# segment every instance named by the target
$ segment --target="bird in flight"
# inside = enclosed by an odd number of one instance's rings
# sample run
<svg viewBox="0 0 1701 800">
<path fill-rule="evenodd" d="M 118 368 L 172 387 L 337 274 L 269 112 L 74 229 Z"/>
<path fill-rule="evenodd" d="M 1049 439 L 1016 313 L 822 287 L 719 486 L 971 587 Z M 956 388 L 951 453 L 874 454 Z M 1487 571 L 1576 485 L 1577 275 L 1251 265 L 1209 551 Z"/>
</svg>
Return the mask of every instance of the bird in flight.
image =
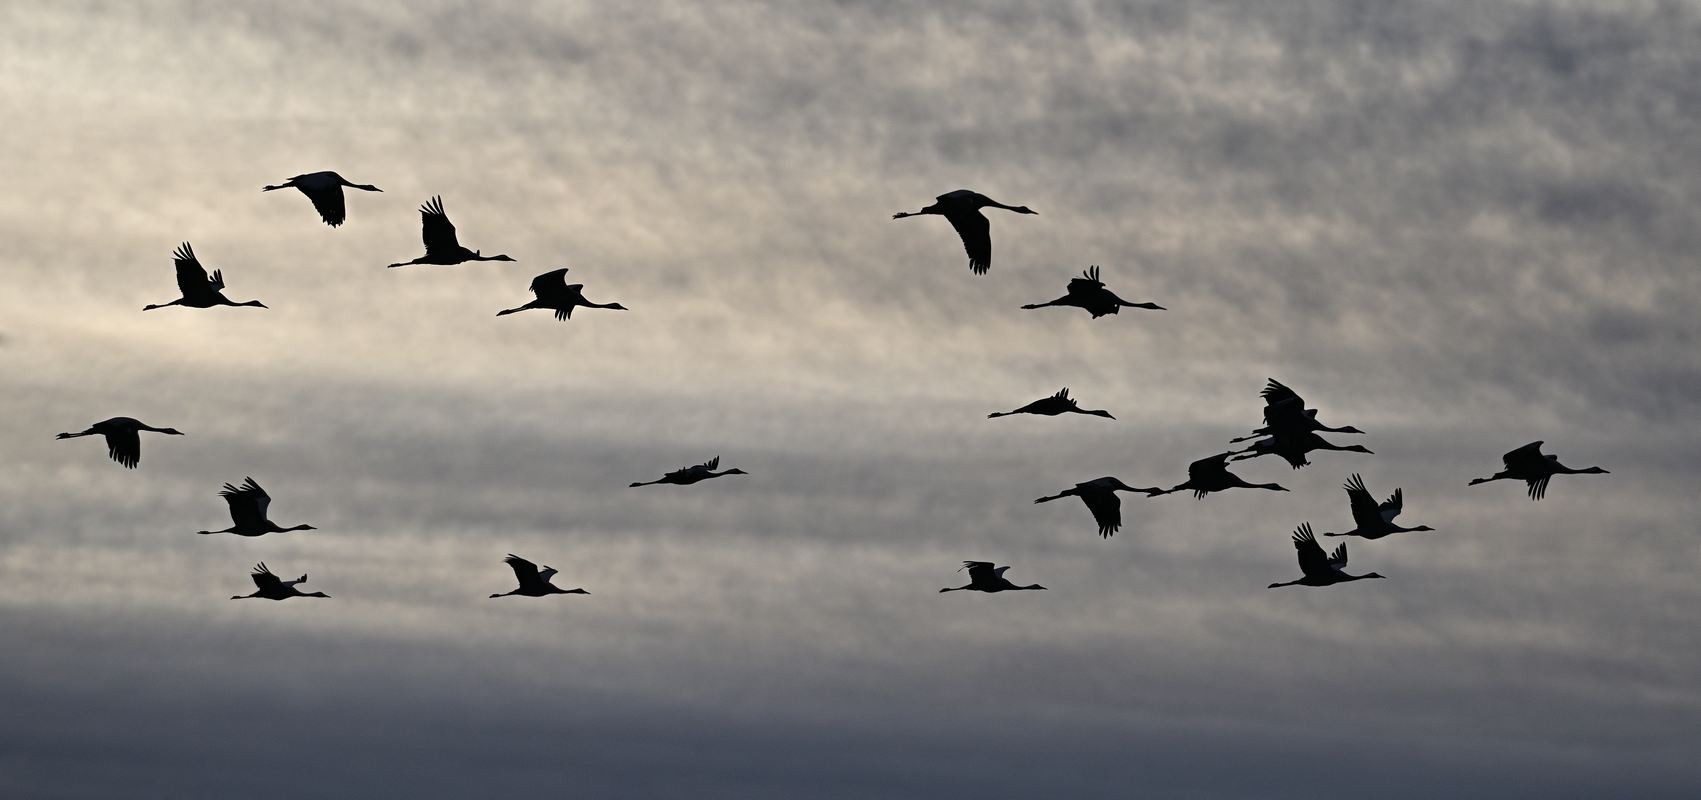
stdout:
<svg viewBox="0 0 1701 800">
<path fill-rule="evenodd" d="M 321 592 L 304 593 L 299 591 L 297 586 L 307 581 L 308 577 L 305 573 L 296 580 L 284 581 L 270 571 L 264 562 L 257 564 L 251 573 L 251 577 L 257 588 L 255 592 L 249 595 L 234 595 L 229 599 L 247 599 L 254 598 L 275 600 L 279 601 L 294 597 L 305 597 L 328 598 L 331 597 Z"/>
<path fill-rule="evenodd" d="M 1310 464 L 1307 455 L 1313 451 L 1327 450 L 1373 454 L 1371 450 L 1362 445 L 1338 445 L 1327 441 L 1314 432 L 1282 432 L 1254 441 L 1249 447 L 1233 452 L 1233 461 L 1245 460 L 1267 455 L 1277 455 L 1287 461 L 1293 469 L 1299 469 Z"/>
<path fill-rule="evenodd" d="M 1151 492 L 1151 496 L 1172 493 L 1184 490 L 1191 490 L 1197 499 L 1201 499 L 1207 494 L 1233 488 L 1253 488 L 1277 491 L 1290 491 L 1277 484 L 1255 484 L 1247 482 L 1225 469 L 1231 453 L 1222 453 L 1192 462 L 1188 467 L 1189 479 L 1185 482 L 1167 490 Z"/>
<path fill-rule="evenodd" d="M 1100 267 L 1092 266 L 1083 273 L 1083 277 L 1071 279 L 1066 289 L 1066 295 L 1057 299 L 1043 303 L 1022 305 L 1022 309 L 1030 310 L 1054 306 L 1083 308 L 1095 319 L 1107 315 L 1118 314 L 1121 307 L 1130 307 L 1157 310 L 1165 310 L 1162 306 L 1152 303 L 1134 303 L 1126 301 L 1107 289 L 1100 279 Z"/>
<path fill-rule="evenodd" d="M 1403 490 L 1397 487 L 1388 499 L 1378 506 L 1359 474 L 1355 473 L 1343 487 L 1348 495 L 1351 512 L 1356 526 L 1353 530 L 1342 533 L 1325 533 L 1324 536 L 1356 536 L 1374 540 L 1396 533 L 1424 531 L 1433 531 L 1431 527 L 1424 525 L 1409 528 L 1398 525 L 1394 521 L 1403 509 Z"/>
<path fill-rule="evenodd" d="M 239 488 L 227 482 L 219 493 L 229 505 L 229 512 L 234 524 L 229 528 L 217 531 L 197 531 L 201 534 L 232 533 L 240 536 L 255 537 L 270 533 L 295 531 L 316 530 L 313 525 L 301 524 L 286 528 L 279 526 L 268 518 L 267 514 L 271 497 L 249 476 Z"/>
<path fill-rule="evenodd" d="M 568 268 L 564 267 L 537 276 L 531 281 L 530 290 L 534 295 L 534 299 L 519 307 L 498 311 L 497 316 L 507 315 L 530 309 L 545 309 L 554 310 L 557 319 L 564 321 L 570 319 L 573 308 L 578 306 L 625 311 L 629 309 L 618 303 L 599 304 L 588 301 L 582 293 L 583 284 L 565 284 L 565 278 Z"/>
<path fill-rule="evenodd" d="M 960 236 L 967 254 L 971 271 L 978 275 L 985 275 L 990 268 L 991 244 L 988 221 L 981 213 L 981 209 L 989 207 L 1000 208 L 1020 214 L 1038 214 L 1025 206 L 1011 206 L 1000 203 L 974 191 L 960 189 L 938 196 L 935 203 L 914 212 L 900 212 L 893 215 L 893 219 L 932 214 L 946 217 Z"/>
<path fill-rule="evenodd" d="M 510 554 L 503 560 L 512 568 L 518 582 L 518 588 L 505 593 L 491 594 L 490 598 L 513 596 L 541 597 L 553 594 L 590 594 L 584 588 L 562 589 L 553 585 L 550 580 L 558 572 L 553 568 L 545 565 L 540 572 L 537 564 L 516 555 Z"/>
<path fill-rule="evenodd" d="M 323 171 L 294 176 L 282 184 L 263 186 L 263 192 L 295 187 L 311 201 L 325 223 L 335 229 L 346 221 L 345 203 L 342 186 L 372 192 L 383 192 L 375 186 L 349 182 L 336 172 Z"/>
<path fill-rule="evenodd" d="M 1383 579 L 1382 575 L 1373 572 L 1362 575 L 1351 575 L 1344 572 L 1347 561 L 1346 544 L 1339 545 L 1331 555 L 1326 555 L 1316 540 L 1309 523 L 1303 523 L 1295 532 L 1292 538 L 1303 577 L 1297 580 L 1283 583 L 1272 583 L 1267 588 L 1301 585 L 1306 586 L 1324 586 L 1365 579 Z"/>
<path fill-rule="evenodd" d="M 1046 587 L 1036 584 L 1020 586 L 1014 584 L 1004 577 L 1004 572 L 1009 569 L 1008 565 L 995 567 L 994 562 L 974 561 L 965 561 L 959 571 L 967 570 L 970 582 L 966 586 L 942 588 L 939 593 L 958 591 L 977 591 L 989 593 L 1024 590 L 1045 590 Z"/>
<path fill-rule="evenodd" d="M 184 435 L 181 431 L 171 428 L 156 428 L 129 417 L 116 417 L 94 424 L 84 431 L 76 433 L 59 433 L 55 439 L 64 439 L 95 435 L 103 435 L 109 448 L 109 456 L 118 463 L 128 468 L 135 469 L 140 461 L 140 431 L 148 431 L 171 435 Z"/>
<path fill-rule="evenodd" d="M 1595 466 L 1574 469 L 1561 464 L 1556 455 L 1546 455 L 1541 452 L 1542 441 L 1536 441 L 1506 453 L 1502 458 L 1505 469 L 1489 477 L 1472 479 L 1468 485 L 1476 485 L 1493 481 L 1507 479 L 1523 480 L 1527 483 L 1529 497 L 1533 500 L 1539 500 L 1543 498 L 1551 477 L 1560 474 L 1609 474 L 1608 470 Z"/>
<path fill-rule="evenodd" d="M 989 419 L 1018 414 L 1029 414 L 1047 416 L 1055 416 L 1066 413 L 1071 413 L 1100 416 L 1111 419 L 1115 419 L 1108 411 L 1083 409 L 1069 395 L 1069 389 L 1065 387 L 1054 395 L 1038 400 L 1008 412 L 994 412 L 987 415 Z"/>
<path fill-rule="evenodd" d="M 743 470 L 735 468 L 720 472 L 715 472 L 721 459 L 717 456 L 697 466 L 685 467 L 665 474 L 662 478 L 652 481 L 631 483 L 629 487 L 636 487 L 660 484 L 689 485 L 708 479 L 729 475 L 747 475 Z"/>
<path fill-rule="evenodd" d="M 1265 425 L 1253 431 L 1251 436 L 1235 438 L 1232 442 L 1237 443 L 1265 436 L 1270 436 L 1282 433 L 1329 432 L 1359 434 L 1365 433 L 1354 426 L 1330 427 L 1317 420 L 1318 409 L 1305 408 L 1305 401 L 1290 388 L 1273 379 L 1267 379 L 1267 384 L 1259 393 L 1266 403 L 1263 413 Z"/>
<path fill-rule="evenodd" d="M 1070 496 L 1078 496 L 1089 509 L 1098 525 L 1098 531 L 1102 538 L 1110 538 L 1121 526 L 1120 500 L 1116 495 L 1118 491 L 1141 492 L 1153 497 L 1164 492 L 1160 489 L 1131 487 L 1114 477 L 1107 476 L 1078 484 L 1055 495 L 1038 498 L 1033 503 L 1040 504 Z"/>
<path fill-rule="evenodd" d="M 516 261 L 507 255 L 482 256 L 479 251 L 469 250 L 458 243 L 455 226 L 450 222 L 443 209 L 440 196 L 435 196 L 427 204 L 421 207 L 422 227 L 422 238 L 427 254 L 408 262 L 403 262 L 387 265 L 392 268 L 413 265 L 455 265 L 470 261 Z"/>
<path fill-rule="evenodd" d="M 221 270 L 215 270 L 210 277 L 198 260 L 188 242 L 183 242 L 173 253 L 180 298 L 163 304 L 150 304 L 143 307 L 144 311 L 175 305 L 196 308 L 206 308 L 222 305 L 267 308 L 264 304 L 257 300 L 234 302 L 225 297 L 222 292 L 226 285 Z"/>
</svg>

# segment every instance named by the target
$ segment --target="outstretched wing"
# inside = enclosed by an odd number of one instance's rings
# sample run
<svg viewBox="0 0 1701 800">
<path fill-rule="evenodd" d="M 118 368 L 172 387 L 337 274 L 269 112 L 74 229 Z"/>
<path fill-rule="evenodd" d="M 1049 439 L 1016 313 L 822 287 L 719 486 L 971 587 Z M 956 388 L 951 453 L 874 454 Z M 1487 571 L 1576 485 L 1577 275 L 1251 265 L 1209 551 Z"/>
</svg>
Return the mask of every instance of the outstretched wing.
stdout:
<svg viewBox="0 0 1701 800">
<path fill-rule="evenodd" d="M 977 274 L 986 274 L 990 267 L 991 245 L 988 220 L 977 209 L 968 208 L 949 212 L 945 215 L 961 238 L 968 257 L 971 271 Z"/>
<path fill-rule="evenodd" d="M 251 477 L 247 477 L 244 484 L 238 487 L 226 482 L 220 494 L 227 501 L 233 521 L 240 528 L 256 527 L 267 519 L 270 497 Z"/>
<path fill-rule="evenodd" d="M 1403 492 L 1402 488 L 1396 488 L 1391 496 L 1378 507 L 1378 512 L 1384 522 L 1391 523 L 1401 512 L 1403 508 Z"/>
<path fill-rule="evenodd" d="M 1503 455 L 1503 464 L 1508 471 L 1516 472 L 1535 473 L 1547 469 L 1547 457 L 1540 451 L 1544 442 L 1536 441 L 1513 450 Z"/>
<path fill-rule="evenodd" d="M 1227 461 L 1231 454 L 1227 453 L 1222 453 L 1194 461 L 1189 465 L 1188 472 L 1190 481 L 1199 481 L 1226 473 Z"/>
<path fill-rule="evenodd" d="M 719 457 L 718 455 L 701 464 L 691 468 L 692 469 L 707 471 L 718 469 L 719 461 Z"/>
<path fill-rule="evenodd" d="M 200 264 L 188 242 L 184 242 L 173 252 L 178 288 L 183 298 L 191 300 L 209 297 L 214 289 L 205 268 Z"/>
<path fill-rule="evenodd" d="M 271 572 L 265 563 L 262 562 L 255 566 L 251 574 L 251 578 L 257 587 L 262 590 L 277 589 L 282 587 L 282 582 L 276 575 Z"/>
<path fill-rule="evenodd" d="M 1308 522 L 1300 525 L 1293 534 L 1292 541 L 1297 553 L 1297 559 L 1302 572 L 1308 576 L 1323 576 L 1334 572 L 1330 560 L 1317 542 L 1311 527 Z"/>
<path fill-rule="evenodd" d="M 531 586 L 540 583 L 541 579 L 537 565 L 530 561 L 510 553 L 504 560 L 512 569 L 521 587 Z"/>
<path fill-rule="evenodd" d="M 1070 296 L 1077 297 L 1094 294 L 1104 289 L 1104 285 L 1099 278 L 1100 272 L 1098 266 L 1092 266 L 1083 273 L 1083 277 L 1071 279 L 1067 287 L 1067 291 Z"/>
<path fill-rule="evenodd" d="M 1329 566 L 1338 571 L 1344 569 L 1347 563 L 1347 554 L 1346 545 L 1344 542 L 1338 545 L 1328 560 Z"/>
<path fill-rule="evenodd" d="M 346 214 L 344 196 L 340 185 L 331 185 L 310 189 L 297 186 L 311 201 L 325 223 L 332 227 L 337 227 L 345 222 Z"/>
<path fill-rule="evenodd" d="M 136 469 L 140 458 L 140 442 L 138 430 L 132 426 L 115 429 L 110 429 L 102 434 L 109 447 L 109 457 L 127 468 Z"/>
<path fill-rule="evenodd" d="M 559 294 L 564 286 L 564 280 L 569 268 L 565 267 L 541 274 L 535 277 L 530 285 L 530 291 L 540 299 L 544 299 L 551 294 Z"/>
<path fill-rule="evenodd" d="M 1098 525 L 1098 531 L 1102 538 L 1108 538 L 1119 530 L 1121 523 L 1120 500 L 1114 491 L 1087 491 L 1081 493 L 1080 497 L 1091 512 Z"/>
<path fill-rule="evenodd" d="M 1260 392 L 1260 396 L 1264 399 L 1267 406 L 1271 406 L 1291 403 L 1303 408 L 1304 402 L 1300 396 L 1288 387 L 1273 379 L 1267 379 L 1267 384 Z"/>
<path fill-rule="evenodd" d="M 1359 532 L 1373 531 L 1381 527 L 1381 523 L 1385 521 L 1379 511 L 1376 503 L 1359 474 L 1354 473 L 1343 487 L 1347 492 L 1352 516 Z"/>
<path fill-rule="evenodd" d="M 440 196 L 435 196 L 427 204 L 421 207 L 422 223 L 422 239 L 428 255 L 455 249 L 459 247 L 455 228 L 444 212 Z"/>
<path fill-rule="evenodd" d="M 993 579 L 997 573 L 992 562 L 976 561 L 965 561 L 959 571 L 967 570 L 972 584 L 979 584 Z"/>
</svg>

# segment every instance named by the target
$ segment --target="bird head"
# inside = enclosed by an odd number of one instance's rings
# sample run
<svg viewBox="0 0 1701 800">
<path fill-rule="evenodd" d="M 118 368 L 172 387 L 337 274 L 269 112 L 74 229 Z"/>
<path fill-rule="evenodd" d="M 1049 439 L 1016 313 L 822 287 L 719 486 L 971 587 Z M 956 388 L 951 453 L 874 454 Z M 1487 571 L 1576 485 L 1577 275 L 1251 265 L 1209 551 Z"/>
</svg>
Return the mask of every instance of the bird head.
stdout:
<svg viewBox="0 0 1701 800">
<path fill-rule="evenodd" d="M 1378 573 L 1372 572 L 1373 573 L 1368 573 L 1361 577 L 1368 579 L 1385 579 L 1385 576 L 1383 576 Z"/>
<path fill-rule="evenodd" d="M 244 306 L 266 308 L 270 308 L 262 302 L 257 300 L 243 302 L 240 305 Z"/>
<path fill-rule="evenodd" d="M 1593 466 L 1579 470 L 1579 474 L 1610 474 L 1608 470 L 1597 466 Z"/>
<path fill-rule="evenodd" d="M 186 435 L 174 428 L 164 428 L 158 430 L 159 433 L 171 435 Z"/>
<path fill-rule="evenodd" d="M 1088 410 L 1084 413 L 1101 416 L 1110 419 L 1116 419 L 1111 413 L 1106 410 Z"/>
<path fill-rule="evenodd" d="M 1435 531 L 1436 529 L 1426 525 L 1420 525 L 1410 529 L 1411 532 L 1424 531 Z"/>
<path fill-rule="evenodd" d="M 329 599 L 330 597 L 329 595 L 322 592 L 315 592 L 302 595 L 308 597 L 324 598 Z"/>
<path fill-rule="evenodd" d="M 617 303 L 613 303 L 606 307 L 611 310 L 630 310 L 621 304 Z"/>
<path fill-rule="evenodd" d="M 1033 215 L 1037 215 L 1037 212 L 1032 210 L 1026 206 L 1019 206 L 1012 209 L 1011 210 L 1017 213 Z"/>
<path fill-rule="evenodd" d="M 1342 449 L 1346 451 L 1359 452 L 1369 454 L 1374 454 L 1373 451 L 1362 445 L 1350 445 Z"/>
<path fill-rule="evenodd" d="M 229 598 L 232 599 L 244 599 L 245 596 L 238 595 L 234 595 Z"/>
<path fill-rule="evenodd" d="M 1468 485 L 1472 486 L 1488 482 L 1491 480 L 1487 478 L 1474 478 L 1469 481 Z"/>
<path fill-rule="evenodd" d="M 749 473 L 737 468 L 732 468 L 721 474 L 724 475 L 748 475 Z"/>
<path fill-rule="evenodd" d="M 300 524 L 285 530 L 294 531 L 300 531 L 317 530 L 317 527 L 307 524 Z"/>
<path fill-rule="evenodd" d="M 1335 431 L 1339 433 L 1359 434 L 1363 434 L 1365 432 L 1353 426 L 1345 426 Z M 1313 412 L 1316 410 L 1309 410 Z M 1315 416 L 1314 412 L 1312 416 Z"/>
<path fill-rule="evenodd" d="M 1029 590 L 1045 590 L 1048 588 L 1038 584 L 1034 584 L 1022 588 Z"/>
<path fill-rule="evenodd" d="M 586 595 L 590 594 L 588 591 L 582 588 L 574 588 L 576 589 L 567 590 L 563 593 L 576 594 L 582 594 Z"/>
</svg>

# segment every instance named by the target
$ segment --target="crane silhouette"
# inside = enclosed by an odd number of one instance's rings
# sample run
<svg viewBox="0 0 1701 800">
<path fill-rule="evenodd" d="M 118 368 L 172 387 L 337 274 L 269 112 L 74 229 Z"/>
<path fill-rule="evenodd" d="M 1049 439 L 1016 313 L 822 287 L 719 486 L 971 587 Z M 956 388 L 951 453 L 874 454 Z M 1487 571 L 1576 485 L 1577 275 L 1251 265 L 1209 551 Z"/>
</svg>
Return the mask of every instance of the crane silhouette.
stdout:
<svg viewBox="0 0 1701 800">
<path fill-rule="evenodd" d="M 503 561 L 512 568 L 518 582 L 518 587 L 508 592 L 491 594 L 490 598 L 513 596 L 539 597 L 555 594 L 590 594 L 584 588 L 562 589 L 553 585 L 550 580 L 558 571 L 546 565 L 540 570 L 536 564 L 517 555 L 509 554 Z"/>
<path fill-rule="evenodd" d="M 150 304 L 143 307 L 144 311 L 175 305 L 196 308 L 207 308 L 221 305 L 267 308 L 258 300 L 235 302 L 225 297 L 222 292 L 226 285 L 221 270 L 215 270 L 210 277 L 193 252 L 189 242 L 184 242 L 173 252 L 177 283 L 181 297 L 163 304 Z"/>
<path fill-rule="evenodd" d="M 1229 472 L 1226 467 L 1231 453 L 1222 453 L 1191 462 L 1188 469 L 1189 479 L 1185 482 L 1169 489 L 1151 492 L 1151 497 L 1186 490 L 1192 491 L 1197 499 L 1201 499 L 1207 494 L 1233 488 L 1253 488 L 1277 491 L 1290 491 L 1277 484 L 1257 484 L 1249 483 Z"/>
<path fill-rule="evenodd" d="M 1339 545 L 1331 555 L 1326 555 L 1316 540 L 1309 523 L 1303 523 L 1295 532 L 1292 538 L 1303 577 L 1294 581 L 1270 584 L 1267 588 L 1274 588 L 1297 585 L 1318 587 L 1365 579 L 1383 579 L 1382 575 L 1373 572 L 1362 575 L 1351 575 L 1344 572 L 1347 561 L 1346 544 Z"/>
<path fill-rule="evenodd" d="M 932 214 L 943 216 L 950 222 L 961 238 L 968 257 L 971 271 L 978 275 L 985 275 L 991 266 L 991 244 L 988 220 L 980 213 L 983 208 L 999 208 L 1022 214 L 1038 214 L 1025 206 L 1011 206 L 1000 203 L 974 191 L 960 189 L 937 196 L 936 202 L 915 212 L 900 212 L 893 215 L 893 219 Z"/>
<path fill-rule="evenodd" d="M 1359 474 L 1355 473 L 1343 487 L 1348 495 L 1351 512 L 1356 526 L 1353 530 L 1342 533 L 1325 533 L 1324 536 L 1357 536 L 1367 539 L 1379 539 L 1395 533 L 1429 531 L 1435 530 L 1425 525 L 1407 528 L 1393 522 L 1403 509 L 1403 490 L 1397 487 L 1388 499 L 1378 506 Z"/>
<path fill-rule="evenodd" d="M 1131 487 L 1114 477 L 1107 476 L 1078 484 L 1055 495 L 1038 498 L 1033 503 L 1040 504 L 1070 496 L 1078 496 L 1091 512 L 1098 526 L 1098 531 L 1102 538 L 1110 538 L 1121 526 L 1120 500 L 1116 495 L 1117 491 L 1140 492 L 1153 496 L 1164 493 L 1160 489 Z"/>
<path fill-rule="evenodd" d="M 345 203 L 342 187 L 347 187 L 372 192 L 383 192 L 376 186 L 349 182 L 337 173 L 330 170 L 294 176 L 282 184 L 263 186 L 263 192 L 289 188 L 296 188 L 311 201 L 325 223 L 335 229 L 346 221 Z"/>
<path fill-rule="evenodd" d="M 249 595 L 234 595 L 229 599 L 248 599 L 255 598 L 279 601 L 295 597 L 329 598 L 330 596 L 321 592 L 304 593 L 299 591 L 297 587 L 308 580 L 306 573 L 296 580 L 284 581 L 270 571 L 263 561 L 254 567 L 251 577 L 257 588 L 255 592 Z"/>
<path fill-rule="evenodd" d="M 537 276 L 531 281 L 530 290 L 534 295 L 534 299 L 519 307 L 498 311 L 497 316 L 507 315 L 530 309 L 545 309 L 554 310 L 557 319 L 564 321 L 570 319 L 573 308 L 578 306 L 625 311 L 629 309 L 618 303 L 599 304 L 588 301 L 582 293 L 583 284 L 565 284 L 565 276 L 569 269 L 564 267 Z"/>
<path fill-rule="evenodd" d="M 157 428 L 129 417 L 114 417 L 94 424 L 84 431 L 76 433 L 59 433 L 55 439 L 64 439 L 95 435 L 100 435 L 105 438 L 111 459 L 132 470 L 138 466 L 140 458 L 140 430 L 172 435 L 184 435 L 181 431 L 171 428 Z"/>
<path fill-rule="evenodd" d="M 1473 485 L 1506 479 L 1524 480 L 1527 484 L 1529 497 L 1533 500 L 1539 500 L 1543 498 L 1551 477 L 1560 474 L 1609 474 L 1608 470 L 1595 466 L 1574 469 L 1561 464 L 1556 455 L 1545 455 L 1540 451 L 1544 441 L 1536 441 L 1506 453 L 1503 457 L 1504 470 L 1489 477 L 1472 479 L 1468 485 Z"/>
<path fill-rule="evenodd" d="M 1305 401 L 1290 388 L 1273 379 L 1267 379 L 1267 383 L 1260 393 L 1266 404 L 1263 413 L 1265 425 L 1253 431 L 1252 435 L 1233 439 L 1234 443 L 1244 442 L 1263 436 L 1270 436 L 1283 433 L 1294 434 L 1309 432 L 1327 432 L 1360 434 L 1364 432 L 1352 426 L 1330 427 L 1317 420 L 1318 409 L 1305 408 Z"/>
<path fill-rule="evenodd" d="M 391 268 L 413 265 L 455 265 L 470 261 L 516 261 L 507 255 L 482 256 L 479 251 L 469 250 L 458 243 L 455 227 L 444 212 L 440 196 L 435 196 L 427 204 L 421 207 L 422 229 L 422 238 L 426 251 L 425 255 L 408 262 L 401 262 L 387 265 Z"/>
<path fill-rule="evenodd" d="M 730 475 L 747 475 L 743 470 L 735 468 L 720 472 L 715 472 L 721 459 L 717 456 L 701 464 L 682 468 L 665 474 L 662 478 L 652 481 L 631 483 L 629 487 L 636 487 L 660 484 L 681 485 L 689 485 L 713 478 Z"/>
<path fill-rule="evenodd" d="M 1233 461 L 1245 460 L 1267 455 L 1276 455 L 1287 461 L 1293 469 L 1299 469 L 1310 464 L 1307 455 L 1311 452 L 1325 450 L 1374 454 L 1363 445 L 1339 445 L 1327 441 L 1314 432 L 1307 431 L 1296 433 L 1282 432 L 1253 442 L 1251 446 L 1234 452 Z"/>
<path fill-rule="evenodd" d="M 959 571 L 967 570 L 970 582 L 966 586 L 942 588 L 939 593 L 958 591 L 978 591 L 988 593 L 995 593 L 1005 591 L 1035 590 L 1045 590 L 1046 587 L 1036 584 L 1024 586 L 1015 585 L 1004 577 L 1004 572 L 1009 569 L 1008 565 L 995 567 L 994 562 L 974 561 L 964 561 Z"/>
<path fill-rule="evenodd" d="M 279 526 L 268 518 L 267 514 L 271 498 L 251 477 L 247 477 L 244 484 L 239 487 L 226 483 L 220 493 L 229 506 L 229 512 L 234 524 L 229 528 L 217 531 L 198 530 L 199 534 L 233 533 L 240 536 L 255 537 L 270 533 L 316 530 L 313 525 L 301 524 L 286 528 Z"/>
<path fill-rule="evenodd" d="M 1152 303 L 1133 303 L 1125 300 L 1108 290 L 1100 279 L 1100 267 L 1092 266 L 1083 273 L 1083 277 L 1070 279 L 1065 296 L 1044 303 L 1028 304 L 1020 308 L 1029 310 L 1055 306 L 1083 308 L 1095 319 L 1107 315 L 1118 314 L 1121 307 L 1130 307 L 1164 311 L 1162 306 Z"/>
<path fill-rule="evenodd" d="M 1099 416 L 1111 419 L 1115 419 L 1108 411 L 1083 409 L 1069 395 L 1069 389 L 1065 387 L 1053 395 L 1038 400 L 1008 412 L 995 412 L 988 414 L 988 418 L 995 418 L 1012 415 L 1025 414 L 1048 416 L 1055 416 L 1066 413 L 1070 413 Z"/>
</svg>

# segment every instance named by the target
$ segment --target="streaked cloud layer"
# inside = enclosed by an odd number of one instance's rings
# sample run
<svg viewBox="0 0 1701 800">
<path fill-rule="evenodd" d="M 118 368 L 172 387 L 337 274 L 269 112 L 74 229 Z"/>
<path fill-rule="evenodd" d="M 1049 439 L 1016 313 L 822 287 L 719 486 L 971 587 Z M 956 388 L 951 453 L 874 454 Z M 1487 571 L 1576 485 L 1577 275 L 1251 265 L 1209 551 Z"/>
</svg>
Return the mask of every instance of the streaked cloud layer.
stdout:
<svg viewBox="0 0 1701 800">
<path fill-rule="evenodd" d="M 702 4 L 49 4 L 0 7 L 0 101 L 9 109 L 0 201 L 0 357 L 13 386 L 0 402 L 0 616 L 12 657 L 0 660 L 0 795 L 217 797 L 295 785 L 317 796 L 466 796 L 554 787 L 592 796 L 1315 796 L 1319 779 L 1378 796 L 1687 796 L 1701 780 L 1701 641 L 1696 630 L 1701 396 L 1697 199 L 1701 186 L 1701 9 L 1686 3 L 817 3 Z M 1030 500 L 1100 474 L 1161 486 L 1256 423 L 1264 377 L 1288 382 L 1336 423 L 1365 427 L 1374 456 L 1322 456 L 1300 473 L 1265 458 L 1242 473 L 1294 492 L 1126 500 L 1123 532 L 1100 542 L 1084 508 Z M 1302 520 L 1332 531 L 1350 523 L 1340 483 L 1354 470 L 1440 532 L 1351 545 L 1353 564 L 1391 580 L 1324 590 L 1263 590 L 1298 575 L 1286 534 Z M 962 186 L 1041 213 L 993 218 L 993 271 L 976 279 L 943 220 L 888 218 Z M 1557 482 L 1539 505 L 1509 485 L 1463 486 L 1532 439 L 1613 475 Z M 182 239 L 266 310 L 138 310 L 174 296 L 169 252 Z M 250 541 L 191 535 L 225 523 L 217 486 L 247 474 L 269 488 L 278 517 L 322 530 Z M 521 262 L 385 271 L 420 252 L 416 206 L 439 193 L 467 245 Z M 566 264 L 590 296 L 634 311 L 496 318 L 539 272 Z M 120 413 L 186 430 L 184 439 L 148 441 L 137 473 L 107 463 L 98 442 L 50 437 Z M 1017 306 L 1050 298 L 1090 263 L 1118 293 L 1172 309 L 1103 319 Z M 349 198 L 349 224 L 328 230 L 301 196 L 258 188 L 318 168 L 385 189 Z M 995 559 L 1051 591 L 1018 596 L 935 595 L 962 558 Z M 589 597 L 506 602 L 508 551 L 554 565 Z M 260 559 L 335 596 L 320 603 L 227 603 Z M 1064 386 L 1119 419 L 984 419 Z M 684 489 L 624 486 L 715 454 L 754 474 Z"/>
</svg>

